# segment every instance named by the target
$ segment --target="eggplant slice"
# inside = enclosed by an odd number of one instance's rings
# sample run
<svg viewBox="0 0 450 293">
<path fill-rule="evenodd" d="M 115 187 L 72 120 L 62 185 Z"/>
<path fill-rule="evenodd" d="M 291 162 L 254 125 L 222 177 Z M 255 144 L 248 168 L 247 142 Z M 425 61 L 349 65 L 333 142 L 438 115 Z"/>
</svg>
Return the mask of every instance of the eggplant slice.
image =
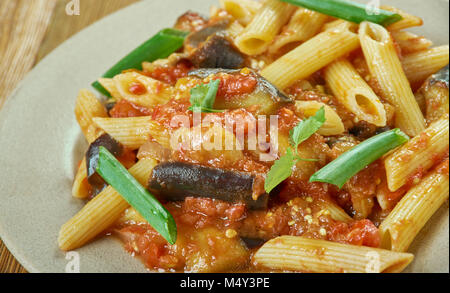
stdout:
<svg viewBox="0 0 450 293">
<path fill-rule="evenodd" d="M 100 146 L 104 147 L 109 151 L 116 157 L 121 156 L 123 152 L 123 146 L 117 141 L 108 134 L 105 133 L 99 137 L 93 142 L 90 145 L 86 155 L 87 179 L 89 184 L 96 190 L 102 190 L 106 185 L 106 183 L 101 176 L 97 173 L 96 169 L 98 165 L 99 154 L 99 150 Z"/>
<path fill-rule="evenodd" d="M 429 77 L 422 86 L 416 93 L 416 98 L 422 110 L 425 114 L 427 122 L 431 123 L 437 120 L 445 114 L 449 113 L 449 65 L 445 67 L 437 73 Z"/>
<path fill-rule="evenodd" d="M 223 97 L 217 96 L 214 108 L 217 109 L 233 109 L 246 108 L 255 105 L 260 105 L 260 108 L 256 114 L 261 115 L 270 115 L 275 113 L 278 109 L 286 104 L 294 102 L 293 100 L 264 78 L 251 69 L 245 69 L 251 72 L 249 74 L 257 80 L 257 85 L 255 89 L 252 93 L 239 95 L 226 99 Z M 213 77 L 223 75 L 237 75 L 242 74 L 240 69 L 235 70 L 218 68 L 211 68 L 207 69 L 199 69 L 190 71 L 188 75 L 191 77 L 196 77 L 200 79 L 204 79 L 208 77 Z"/>
<path fill-rule="evenodd" d="M 267 209 L 268 197 L 266 193 L 260 195 L 256 201 L 252 197 L 256 178 L 249 174 L 208 167 L 180 162 L 168 162 L 157 165 L 153 170 L 152 175 L 149 181 L 149 190 L 157 194 L 163 199 L 170 201 L 183 201 L 187 197 L 194 197 L 211 198 L 234 203 L 244 203 L 251 210 Z"/>
<path fill-rule="evenodd" d="M 231 43 L 227 40 L 223 34 L 215 34 L 210 37 L 196 50 L 194 52 L 189 59 L 192 63 L 192 64 L 198 68 L 219 68 L 234 69 L 242 67 L 244 63 L 244 59 L 241 53 L 234 48 Z"/>
<path fill-rule="evenodd" d="M 244 63 L 244 57 L 233 45 L 226 37 L 226 32 L 229 22 L 227 21 L 221 21 L 204 28 L 199 31 L 191 33 L 186 39 L 185 46 L 191 54 L 188 58 L 192 63 L 192 64 L 198 68 L 219 68 L 234 69 L 242 67 Z"/>
</svg>

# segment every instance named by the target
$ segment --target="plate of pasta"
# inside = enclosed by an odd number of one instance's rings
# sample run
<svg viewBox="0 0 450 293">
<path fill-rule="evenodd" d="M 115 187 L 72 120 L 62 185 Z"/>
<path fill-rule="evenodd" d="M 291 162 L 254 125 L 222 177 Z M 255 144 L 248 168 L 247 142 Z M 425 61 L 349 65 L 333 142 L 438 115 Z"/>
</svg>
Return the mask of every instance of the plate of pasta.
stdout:
<svg viewBox="0 0 450 293">
<path fill-rule="evenodd" d="M 449 92 L 448 1 L 383 1 L 379 7 L 365 1 L 255 0 L 223 0 L 159 1 L 139 2 L 106 18 L 76 35 L 43 60 L 21 83 L 0 113 L 0 234 L 5 244 L 30 272 L 65 272 L 71 255 L 76 252 L 80 272 L 304 272 L 315 273 L 448 272 L 449 118 Z"/>
</svg>

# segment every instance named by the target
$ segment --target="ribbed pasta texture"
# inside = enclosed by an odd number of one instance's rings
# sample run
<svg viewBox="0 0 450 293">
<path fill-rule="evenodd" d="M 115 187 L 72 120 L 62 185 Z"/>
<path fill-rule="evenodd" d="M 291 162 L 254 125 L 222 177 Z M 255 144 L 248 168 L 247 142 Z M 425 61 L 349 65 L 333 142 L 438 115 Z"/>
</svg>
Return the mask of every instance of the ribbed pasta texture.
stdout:
<svg viewBox="0 0 450 293">
<path fill-rule="evenodd" d="M 391 191 L 395 191 L 407 183 L 408 178 L 412 176 L 420 168 L 424 171 L 426 171 L 433 166 L 435 160 L 433 158 L 437 155 L 443 155 L 448 148 L 449 136 L 449 120 L 447 116 L 431 124 L 428 128 L 391 154 L 384 160 L 385 164 L 388 186 Z"/>
<path fill-rule="evenodd" d="M 254 256 L 254 260 L 258 264 L 272 269 L 319 273 L 331 273 L 344 272 L 348 273 L 391 272 L 401 272 L 413 259 L 413 254 L 401 253 L 361 246 L 356 246 L 343 244 L 321 240 L 317 240 L 294 236 L 282 236 L 271 240 L 264 244 L 257 252 Z"/>
<path fill-rule="evenodd" d="M 356 115 L 359 120 L 366 121 L 377 126 L 382 127 L 386 125 L 386 112 L 383 105 L 378 97 L 371 88 L 358 73 L 349 61 L 342 59 L 331 63 L 325 70 L 325 79 L 336 98 L 351 112 Z"/>
<path fill-rule="evenodd" d="M 429 49 L 404 56 L 402 60 L 402 65 L 408 79 L 411 84 L 416 84 L 422 82 L 426 79 L 431 75 L 435 73 L 441 69 L 449 63 L 449 46 L 445 45 Z"/>
<path fill-rule="evenodd" d="M 395 125 L 410 136 L 414 136 L 421 132 L 425 127 L 425 120 L 419 106 L 416 101 L 408 80 L 404 72 L 398 56 L 397 55 L 392 39 L 387 30 L 383 27 L 374 23 L 365 22 L 361 23 L 359 33 L 361 45 L 371 74 L 377 81 L 383 94 L 383 98 L 396 107 L 396 118 Z"/>
<path fill-rule="evenodd" d="M 358 48 L 359 44 L 358 36 L 344 24 L 334 29 L 326 31 L 317 35 L 280 58 L 262 70 L 260 74 L 281 89 L 287 88 L 299 79 L 303 79 L 329 64 L 334 60 L 341 57 Z"/>
<path fill-rule="evenodd" d="M 61 249 L 66 251 L 78 248 L 85 244 L 101 233 L 115 222 L 129 206 L 127 202 L 109 185 L 99 194 L 85 205 L 77 214 L 61 227 L 58 239 L 58 244 Z M 151 159 L 142 159 L 128 170 L 141 184 L 146 185 L 149 177 L 153 168 L 156 164 L 156 161 Z"/>
<path fill-rule="evenodd" d="M 395 207 L 380 226 L 380 232 L 382 236 L 382 247 L 388 249 L 401 252 L 406 251 L 416 236 L 430 218 L 443 203 L 448 199 L 449 193 L 449 178 L 447 174 L 442 174 L 438 172 L 432 172 L 417 185 L 408 191 L 407 193 Z"/>
</svg>

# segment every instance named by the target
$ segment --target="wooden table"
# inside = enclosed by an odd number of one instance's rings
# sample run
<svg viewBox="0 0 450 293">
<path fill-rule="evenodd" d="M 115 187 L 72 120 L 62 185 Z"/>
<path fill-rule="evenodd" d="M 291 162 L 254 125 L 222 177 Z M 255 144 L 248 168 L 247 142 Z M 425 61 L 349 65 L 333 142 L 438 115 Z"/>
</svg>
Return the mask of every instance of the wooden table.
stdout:
<svg viewBox="0 0 450 293">
<path fill-rule="evenodd" d="M 80 4 L 80 15 L 67 15 L 65 6 L 78 1 L 64 0 L 0 0 L 0 110 L 7 97 L 26 73 L 30 70 L 44 57 L 65 40 L 83 28 L 103 17 L 121 8 L 140 0 L 78 0 Z M 23 273 L 27 271 L 14 259 L 0 239 L 0 273 Z"/>
</svg>

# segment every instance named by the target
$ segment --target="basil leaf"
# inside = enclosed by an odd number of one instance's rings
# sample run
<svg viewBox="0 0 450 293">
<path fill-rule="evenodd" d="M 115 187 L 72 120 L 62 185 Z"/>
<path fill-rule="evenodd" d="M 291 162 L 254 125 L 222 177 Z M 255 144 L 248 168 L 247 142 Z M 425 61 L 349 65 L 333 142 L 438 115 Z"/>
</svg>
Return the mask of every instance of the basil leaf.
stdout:
<svg viewBox="0 0 450 293">
<path fill-rule="evenodd" d="M 293 141 L 294 150 L 297 152 L 298 145 L 305 141 L 312 135 L 320 129 L 326 120 L 325 115 L 325 110 L 323 106 L 322 108 L 317 111 L 314 116 L 312 116 L 307 119 L 302 121 L 295 127 L 290 131 L 290 136 L 292 143 Z"/>
<path fill-rule="evenodd" d="M 210 82 L 211 83 L 198 85 L 192 89 L 191 88 L 190 94 L 190 98 L 191 106 L 189 109 L 194 112 L 204 112 L 208 113 L 215 112 L 223 112 L 223 110 L 214 110 L 213 108 L 217 93 L 220 84 L 220 80 L 214 80 Z"/>
<path fill-rule="evenodd" d="M 281 157 L 274 164 L 271 168 L 266 177 L 264 188 L 265 188 L 266 193 L 270 193 L 273 189 L 286 179 L 291 176 L 293 166 L 295 165 L 296 161 L 292 152 L 291 148 L 288 148 L 285 155 Z"/>
</svg>

